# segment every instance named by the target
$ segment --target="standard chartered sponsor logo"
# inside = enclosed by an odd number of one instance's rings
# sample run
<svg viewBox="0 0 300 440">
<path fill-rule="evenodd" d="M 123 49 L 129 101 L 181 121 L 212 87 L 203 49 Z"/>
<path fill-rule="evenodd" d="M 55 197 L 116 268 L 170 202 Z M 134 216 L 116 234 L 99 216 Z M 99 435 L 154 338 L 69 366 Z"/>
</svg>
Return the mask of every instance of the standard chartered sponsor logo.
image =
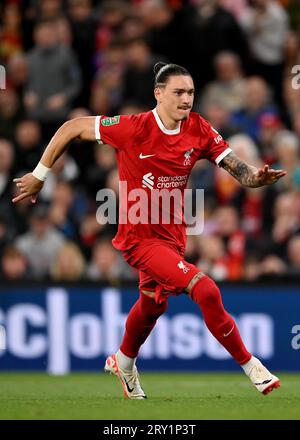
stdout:
<svg viewBox="0 0 300 440">
<path fill-rule="evenodd" d="M 90 307 L 87 312 L 73 313 L 74 301 L 65 289 L 59 288 L 52 288 L 47 291 L 45 306 L 27 302 L 14 304 L 4 313 L 0 308 L 0 316 L 5 318 L 7 334 L 7 350 L 0 355 L 4 357 L 6 353 L 22 361 L 39 359 L 44 357 L 46 361 L 45 367 L 51 374 L 64 374 L 70 371 L 73 359 L 84 361 L 95 359 L 110 354 L 118 349 L 124 330 L 124 325 L 127 315 L 122 309 L 122 293 L 114 288 L 103 289 L 98 298 L 99 310 Z M 141 349 L 140 355 L 141 359 L 162 359 L 175 358 L 189 360 L 196 359 L 204 355 L 213 360 L 228 360 L 230 356 L 211 335 L 200 316 L 192 313 L 178 313 L 172 316 L 163 315 L 157 323 L 156 327 Z M 273 321 L 271 317 L 265 314 L 246 313 L 236 317 L 241 334 L 247 347 L 252 353 L 264 359 L 272 357 L 274 349 L 274 336 Z"/>
<path fill-rule="evenodd" d="M 151 172 L 149 172 L 143 176 L 142 183 L 142 187 L 145 188 L 153 189 L 154 185 L 154 181 L 155 177 L 153 176 Z"/>
<path fill-rule="evenodd" d="M 176 188 L 184 187 L 186 184 L 188 179 L 188 175 L 179 176 L 181 175 L 177 176 L 162 176 L 158 177 L 157 189 L 161 189 Z"/>
<path fill-rule="evenodd" d="M 149 172 L 144 175 L 142 179 L 142 187 L 146 189 L 146 187 L 152 190 L 154 187 L 158 189 L 178 188 L 183 187 L 186 185 L 188 179 L 188 175 L 164 176 L 160 176 L 157 178 L 157 182 L 156 184 L 155 177 L 152 173 L 153 172 Z"/>
</svg>

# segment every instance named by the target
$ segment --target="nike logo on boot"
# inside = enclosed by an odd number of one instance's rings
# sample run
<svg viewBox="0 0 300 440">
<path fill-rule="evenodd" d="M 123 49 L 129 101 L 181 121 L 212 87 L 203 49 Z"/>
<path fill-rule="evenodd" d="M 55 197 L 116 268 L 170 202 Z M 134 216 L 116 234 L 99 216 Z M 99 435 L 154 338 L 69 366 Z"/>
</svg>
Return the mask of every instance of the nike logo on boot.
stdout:
<svg viewBox="0 0 300 440">
<path fill-rule="evenodd" d="M 128 383 L 124 377 L 124 381 L 127 389 L 130 394 L 134 389 L 135 388 L 130 388 Z"/>
</svg>

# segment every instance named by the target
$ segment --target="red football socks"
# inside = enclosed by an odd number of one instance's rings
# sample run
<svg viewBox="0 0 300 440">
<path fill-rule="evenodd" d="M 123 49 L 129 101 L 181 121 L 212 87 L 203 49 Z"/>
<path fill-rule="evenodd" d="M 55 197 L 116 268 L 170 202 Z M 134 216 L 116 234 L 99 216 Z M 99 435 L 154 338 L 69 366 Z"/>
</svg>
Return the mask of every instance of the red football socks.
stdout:
<svg viewBox="0 0 300 440">
<path fill-rule="evenodd" d="M 249 361 L 252 355 L 247 350 L 242 340 L 238 329 L 234 320 L 226 311 L 223 305 L 220 291 L 212 279 L 206 276 L 197 281 L 190 293 L 191 298 L 198 304 L 202 312 L 205 323 L 208 328 L 213 335 L 220 343 L 232 356 L 237 362 L 241 365 Z"/>
<path fill-rule="evenodd" d="M 205 323 L 212 334 L 241 366 L 250 360 L 251 355 L 247 350 L 242 340 L 238 329 L 234 320 L 226 311 L 223 305 L 219 288 L 216 285 L 209 277 L 205 276 L 196 282 L 191 291 L 190 296 L 199 306 L 202 312 Z M 167 309 L 167 302 L 158 304 L 151 298 L 144 294 L 140 293 L 140 297 L 129 312 L 125 327 L 125 332 L 120 349 L 125 355 L 131 358 L 137 357 L 140 348 L 151 332 L 155 325 L 157 320 Z"/>
<path fill-rule="evenodd" d="M 156 323 L 157 319 L 167 310 L 167 300 L 160 304 L 158 304 L 150 297 L 140 292 L 140 297 L 131 309 L 128 316 L 125 327 L 125 333 L 121 344 L 120 349 L 125 355 L 131 358 L 135 358 L 136 357 L 141 346 L 145 341 L 151 332 Z"/>
</svg>

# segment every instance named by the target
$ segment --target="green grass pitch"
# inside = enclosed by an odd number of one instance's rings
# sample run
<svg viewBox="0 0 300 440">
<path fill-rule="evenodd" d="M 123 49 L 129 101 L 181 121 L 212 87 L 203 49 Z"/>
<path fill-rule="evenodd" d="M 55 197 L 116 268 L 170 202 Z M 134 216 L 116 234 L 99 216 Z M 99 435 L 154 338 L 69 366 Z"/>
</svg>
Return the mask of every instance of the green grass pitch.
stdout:
<svg viewBox="0 0 300 440">
<path fill-rule="evenodd" d="M 247 377 L 242 374 L 196 373 L 141 373 L 141 381 L 149 399 L 140 401 L 132 401 L 123 397 L 121 385 L 116 377 L 104 374 L 71 374 L 60 378 L 37 373 L 0 373 L 0 420 L 50 419 L 81 420 L 91 419 L 98 420 L 188 420 L 219 419 L 300 419 L 300 374 L 279 374 L 282 386 L 265 397 L 257 392 Z"/>
</svg>

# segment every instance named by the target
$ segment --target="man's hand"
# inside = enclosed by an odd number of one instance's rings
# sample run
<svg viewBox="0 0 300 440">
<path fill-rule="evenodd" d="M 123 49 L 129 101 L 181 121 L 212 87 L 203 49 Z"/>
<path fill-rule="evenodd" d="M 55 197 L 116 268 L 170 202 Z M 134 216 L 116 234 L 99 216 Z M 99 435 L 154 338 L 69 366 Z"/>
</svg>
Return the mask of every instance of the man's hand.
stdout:
<svg viewBox="0 0 300 440">
<path fill-rule="evenodd" d="M 287 172 L 282 170 L 278 170 L 270 169 L 268 165 L 265 165 L 261 168 L 257 168 L 253 166 L 249 165 L 243 161 L 237 156 L 232 152 L 231 152 L 221 161 L 220 166 L 221 166 L 240 182 L 241 185 L 248 187 L 255 188 L 260 187 L 266 185 L 270 185 L 276 182 L 287 174 Z"/>
<path fill-rule="evenodd" d="M 16 186 L 20 189 L 20 194 L 13 198 L 12 201 L 14 203 L 18 202 L 26 198 L 31 197 L 31 203 L 35 203 L 37 199 L 37 195 L 42 188 L 44 183 L 44 182 L 38 179 L 31 174 L 33 173 L 29 173 L 20 178 L 16 178 L 12 181 L 16 183 Z"/>
<path fill-rule="evenodd" d="M 269 185 L 270 185 L 276 182 L 287 174 L 287 172 L 283 170 L 277 170 L 271 169 L 270 170 L 269 165 L 264 165 L 264 167 L 257 170 L 255 174 L 255 178 L 258 184 L 258 186 Z"/>
</svg>

